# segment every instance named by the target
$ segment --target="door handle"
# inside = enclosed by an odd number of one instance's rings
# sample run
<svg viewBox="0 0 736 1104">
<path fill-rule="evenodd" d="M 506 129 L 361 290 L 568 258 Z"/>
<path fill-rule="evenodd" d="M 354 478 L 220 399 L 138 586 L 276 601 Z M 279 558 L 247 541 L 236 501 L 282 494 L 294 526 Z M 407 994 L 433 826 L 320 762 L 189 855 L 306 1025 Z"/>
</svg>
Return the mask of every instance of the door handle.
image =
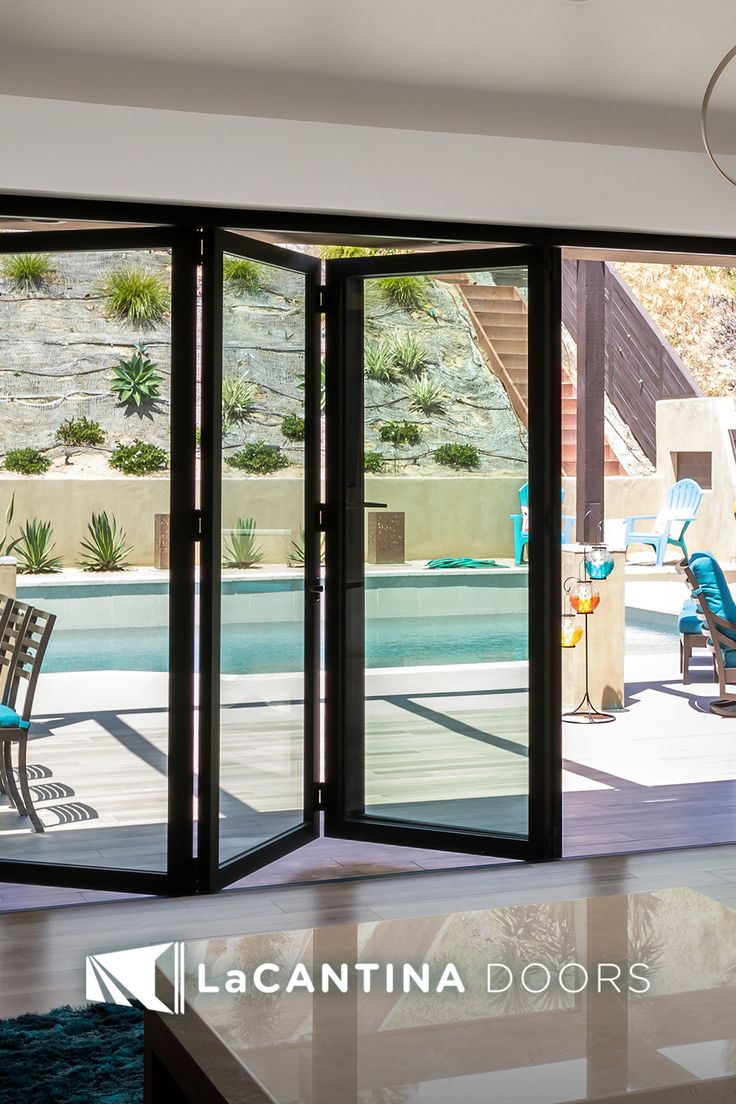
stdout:
<svg viewBox="0 0 736 1104">
<path fill-rule="evenodd" d="M 308 591 L 312 596 L 315 603 L 319 603 L 321 600 L 321 596 L 324 591 L 324 585 L 316 582 L 308 586 Z"/>
<path fill-rule="evenodd" d="M 388 508 L 388 503 L 365 501 L 367 502 L 363 502 L 363 508 Z"/>
</svg>

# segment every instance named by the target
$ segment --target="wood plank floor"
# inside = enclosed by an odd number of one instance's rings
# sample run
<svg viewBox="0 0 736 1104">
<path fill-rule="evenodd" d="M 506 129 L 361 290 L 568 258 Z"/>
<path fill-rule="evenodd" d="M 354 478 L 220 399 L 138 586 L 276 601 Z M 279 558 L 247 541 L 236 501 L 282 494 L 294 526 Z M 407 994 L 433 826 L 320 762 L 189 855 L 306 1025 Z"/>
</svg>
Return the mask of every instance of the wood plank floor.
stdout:
<svg viewBox="0 0 736 1104">
<path fill-rule="evenodd" d="M 0 966 L 4 983 L 0 989 L 0 1017 L 7 1017 L 31 1010 L 40 1011 L 66 1002 L 77 1003 L 84 999 L 84 955 L 172 939 L 202 939 L 218 935 L 299 929 L 305 927 L 404 917 L 437 915 L 438 907 L 450 902 L 454 911 L 491 908 L 496 906 L 591 897 L 685 886 L 736 908 L 736 846 L 645 855 L 569 860 L 551 864 L 498 866 L 470 871 L 437 872 L 279 888 L 225 891 L 212 897 L 132 900 L 0 915 Z"/>
</svg>

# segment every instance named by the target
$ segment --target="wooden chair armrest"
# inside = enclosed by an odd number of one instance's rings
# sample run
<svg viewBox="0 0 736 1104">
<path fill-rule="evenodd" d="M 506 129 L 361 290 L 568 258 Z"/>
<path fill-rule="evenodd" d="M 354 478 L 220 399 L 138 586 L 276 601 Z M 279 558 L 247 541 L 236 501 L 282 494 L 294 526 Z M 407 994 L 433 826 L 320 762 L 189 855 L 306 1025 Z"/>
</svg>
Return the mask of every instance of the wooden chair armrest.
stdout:
<svg viewBox="0 0 736 1104">
<path fill-rule="evenodd" d="M 730 631 L 735 635 L 732 637 L 728 637 L 728 633 L 724 634 L 731 640 L 732 647 L 736 648 L 736 623 L 731 622 L 716 615 L 709 609 L 710 616 L 714 625 L 718 631 L 725 629 Z"/>
</svg>

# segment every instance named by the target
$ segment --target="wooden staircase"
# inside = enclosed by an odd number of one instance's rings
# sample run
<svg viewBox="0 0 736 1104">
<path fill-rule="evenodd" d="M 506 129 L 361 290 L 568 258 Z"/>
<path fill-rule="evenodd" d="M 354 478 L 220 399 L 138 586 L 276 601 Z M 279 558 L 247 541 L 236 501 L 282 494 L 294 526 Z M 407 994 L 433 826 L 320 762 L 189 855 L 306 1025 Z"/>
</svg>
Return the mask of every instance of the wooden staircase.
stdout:
<svg viewBox="0 0 736 1104">
<path fill-rule="evenodd" d="M 563 473 L 568 476 L 575 476 L 577 467 L 577 404 L 575 384 L 563 367 L 562 394 L 562 447 L 561 451 Z M 604 476 L 617 476 L 626 474 L 607 440 L 604 443 Z"/>
<path fill-rule="evenodd" d="M 515 286 L 491 286 L 472 283 L 466 274 L 454 274 L 442 278 L 454 284 L 460 294 L 475 330 L 480 345 L 492 369 L 504 385 L 515 412 L 524 425 L 528 427 L 528 346 L 527 303 Z M 565 373 L 562 385 L 562 467 L 564 475 L 573 476 L 576 471 L 577 408 L 575 383 Z M 610 445 L 605 442 L 605 475 L 620 475 L 625 474 Z"/>
</svg>

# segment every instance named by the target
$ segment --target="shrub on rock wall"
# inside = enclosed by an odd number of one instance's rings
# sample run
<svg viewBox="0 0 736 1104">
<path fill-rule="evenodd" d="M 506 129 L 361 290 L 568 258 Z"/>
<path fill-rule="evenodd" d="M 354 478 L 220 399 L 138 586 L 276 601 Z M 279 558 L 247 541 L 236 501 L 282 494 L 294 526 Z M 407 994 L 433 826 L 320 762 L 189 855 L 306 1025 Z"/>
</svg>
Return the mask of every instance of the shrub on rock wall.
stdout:
<svg viewBox="0 0 736 1104">
<path fill-rule="evenodd" d="M 284 454 L 279 446 L 271 446 L 261 440 L 256 442 L 247 444 L 226 459 L 226 464 L 238 470 L 253 474 L 268 474 L 289 466 L 289 460 Z"/>
<path fill-rule="evenodd" d="M 469 470 L 478 468 L 480 461 L 479 450 L 473 445 L 454 443 L 448 443 L 440 446 L 434 451 L 434 457 L 437 463 L 450 467 Z"/>
<path fill-rule="evenodd" d="M 366 451 L 364 454 L 364 470 L 366 473 L 379 474 L 383 472 L 385 465 L 384 457 L 378 451 Z"/>
<path fill-rule="evenodd" d="M 223 258 L 223 278 L 225 285 L 230 287 L 234 291 L 241 293 L 249 292 L 254 293 L 260 290 L 263 284 L 265 272 L 262 266 L 250 259 L 227 256 Z"/>
<path fill-rule="evenodd" d="M 5 278 L 12 282 L 17 289 L 30 292 L 37 290 L 50 279 L 54 272 L 54 268 L 49 255 L 36 253 L 9 255 L 2 262 L 2 266 L 0 270 Z"/>
<path fill-rule="evenodd" d="M 140 476 L 166 470 L 169 466 L 169 455 L 164 449 L 139 439 L 127 444 L 118 444 L 114 450 L 109 460 L 110 466 L 120 471 L 124 474 Z"/>
<path fill-rule="evenodd" d="M 414 445 L 419 443 L 421 439 L 421 429 L 417 424 L 407 421 L 400 422 L 389 422 L 379 428 L 379 436 L 380 440 L 386 443 L 390 443 L 395 446 L 408 445 Z"/>
<path fill-rule="evenodd" d="M 285 438 L 290 441 L 303 441 L 305 438 L 305 422 L 304 418 L 296 414 L 292 413 L 284 416 L 281 423 L 282 432 Z"/>
<path fill-rule="evenodd" d="M 69 446 L 99 446 L 104 444 L 106 436 L 99 423 L 83 417 L 65 419 L 57 429 L 55 437 L 57 443 Z"/>
<path fill-rule="evenodd" d="M 7 451 L 4 463 L 6 470 L 29 475 L 44 474 L 51 467 L 51 461 L 38 450 L 28 447 Z"/>
<path fill-rule="evenodd" d="M 153 325 L 163 320 L 168 313 L 170 305 L 170 292 L 168 282 L 162 273 L 135 266 L 129 266 L 111 272 L 103 282 L 101 292 L 109 312 L 114 318 L 132 323 Z"/>
<path fill-rule="evenodd" d="M 408 311 L 421 309 L 427 306 L 431 280 L 425 276 L 393 276 L 380 278 L 376 282 L 376 286 L 379 296 L 389 305 Z"/>
</svg>

